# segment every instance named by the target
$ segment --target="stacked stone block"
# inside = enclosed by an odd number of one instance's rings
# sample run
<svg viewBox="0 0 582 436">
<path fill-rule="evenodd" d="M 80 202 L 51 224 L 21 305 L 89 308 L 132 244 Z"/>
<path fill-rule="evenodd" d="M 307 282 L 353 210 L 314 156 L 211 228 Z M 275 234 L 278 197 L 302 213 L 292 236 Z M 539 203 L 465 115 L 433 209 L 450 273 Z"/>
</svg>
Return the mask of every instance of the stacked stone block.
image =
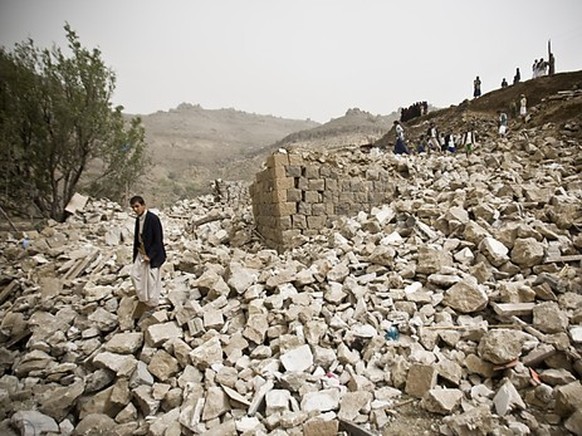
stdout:
<svg viewBox="0 0 582 436">
<path fill-rule="evenodd" d="M 250 200 L 248 183 L 241 181 L 227 181 L 220 179 L 216 179 L 212 185 L 215 201 L 234 207 L 238 207 L 242 205 L 246 205 Z"/>
<path fill-rule="evenodd" d="M 344 166 L 331 162 L 319 162 L 317 157 L 308 153 L 294 152 L 276 152 L 267 159 L 266 168 L 257 174 L 250 190 L 255 220 L 259 233 L 263 236 L 267 245 L 278 250 L 283 250 L 297 245 L 303 236 L 315 236 L 335 218 L 369 210 L 373 207 L 390 202 L 393 197 L 394 189 L 389 179 L 389 170 L 376 164 L 369 166 L 356 161 Z"/>
</svg>

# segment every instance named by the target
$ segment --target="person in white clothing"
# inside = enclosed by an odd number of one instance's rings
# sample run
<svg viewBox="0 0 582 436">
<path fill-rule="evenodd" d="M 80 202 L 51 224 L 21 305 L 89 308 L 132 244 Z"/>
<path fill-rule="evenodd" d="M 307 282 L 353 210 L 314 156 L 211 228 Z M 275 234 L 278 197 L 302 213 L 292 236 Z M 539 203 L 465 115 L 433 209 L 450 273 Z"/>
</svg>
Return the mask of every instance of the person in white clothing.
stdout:
<svg viewBox="0 0 582 436">
<path fill-rule="evenodd" d="M 521 94 L 520 99 L 520 117 L 525 121 L 527 114 L 527 99 L 524 94 Z"/>
</svg>

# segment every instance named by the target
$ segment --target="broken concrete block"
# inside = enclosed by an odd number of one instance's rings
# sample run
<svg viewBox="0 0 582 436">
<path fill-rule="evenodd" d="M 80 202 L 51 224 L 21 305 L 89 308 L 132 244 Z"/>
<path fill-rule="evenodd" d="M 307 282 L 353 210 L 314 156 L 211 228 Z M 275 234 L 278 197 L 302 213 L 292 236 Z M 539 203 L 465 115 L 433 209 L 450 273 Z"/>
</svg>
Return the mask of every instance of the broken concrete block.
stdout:
<svg viewBox="0 0 582 436">
<path fill-rule="evenodd" d="M 158 347 L 168 340 L 179 338 L 183 338 L 183 330 L 174 322 L 168 322 L 166 323 L 154 324 L 147 327 L 145 337 L 147 344 L 152 347 Z"/>
<path fill-rule="evenodd" d="M 335 436 L 338 434 L 339 424 L 339 420 L 326 420 L 319 418 L 314 418 L 309 420 L 303 424 L 303 432 L 304 436 Z"/>
<path fill-rule="evenodd" d="M 525 404 L 518 392 L 510 381 L 506 381 L 498 390 L 493 399 L 494 406 L 497 414 L 503 417 L 515 408 L 524 409 L 526 408 Z"/>
<path fill-rule="evenodd" d="M 339 406 L 340 395 L 338 389 L 325 389 L 322 390 L 305 394 L 301 402 L 301 409 L 306 412 L 316 411 L 320 412 L 324 412 L 332 410 L 336 410 Z"/>
<path fill-rule="evenodd" d="M 460 403 L 460 402 L 463 397 L 463 392 L 458 389 L 436 388 L 429 390 L 423 397 L 420 404 L 423 408 L 431 412 L 446 415 L 450 414 Z"/>
<path fill-rule="evenodd" d="M 582 326 L 574 326 L 569 329 L 569 334 L 572 341 L 573 342 L 577 344 L 582 344 Z"/>
<path fill-rule="evenodd" d="M 151 386 L 141 385 L 132 391 L 135 401 L 139 409 L 144 416 L 152 416 L 156 414 L 158 410 L 160 405 L 160 401 L 154 399 L 152 395 L 152 390 Z"/>
<path fill-rule="evenodd" d="M 290 401 L 291 399 L 291 394 L 288 390 L 278 389 L 273 389 L 267 393 L 265 399 L 266 405 L 266 409 L 265 413 L 268 415 L 276 413 L 282 413 L 289 410 Z"/>
<path fill-rule="evenodd" d="M 339 418 L 352 421 L 357 417 L 361 410 L 368 407 L 373 398 L 373 393 L 366 391 L 358 391 L 354 392 L 347 392 L 342 395 L 340 403 L 340 410 L 338 414 Z"/>
<path fill-rule="evenodd" d="M 582 409 L 582 383 L 579 381 L 575 381 L 566 385 L 555 388 L 554 393 L 556 403 L 555 410 L 560 416 L 564 417 L 568 416 L 576 410 Z"/>
<path fill-rule="evenodd" d="M 93 359 L 94 364 L 99 367 L 108 369 L 120 375 L 131 375 L 137 364 L 137 361 L 133 355 L 113 353 L 106 351 L 96 355 Z"/>
<path fill-rule="evenodd" d="M 209 387 L 206 394 L 206 398 L 202 415 L 202 420 L 205 421 L 221 416 L 227 412 L 231 409 L 228 397 L 222 388 L 218 387 Z"/>
<path fill-rule="evenodd" d="M 313 364 L 313 355 L 309 346 L 310 345 L 306 344 L 301 346 L 287 352 L 280 357 L 281 362 L 287 371 L 296 372 L 300 372 L 308 370 Z"/>
<path fill-rule="evenodd" d="M 436 385 L 437 377 L 438 373 L 436 367 L 429 365 L 413 364 L 409 369 L 407 378 L 405 392 L 410 395 L 421 399 L 426 393 Z"/>
<path fill-rule="evenodd" d="M 525 339 L 520 331 L 507 329 L 493 329 L 486 333 L 481 339 L 478 346 L 478 353 L 481 358 L 496 365 L 503 365 L 516 359 L 521 355 L 522 347 Z"/>
<path fill-rule="evenodd" d="M 454 285 L 445 292 L 445 297 L 443 302 L 448 306 L 463 313 L 471 313 L 482 310 L 483 308 L 487 306 L 489 300 L 487 295 L 483 289 L 479 285 L 465 281 L 460 281 Z"/>
<path fill-rule="evenodd" d="M 509 260 L 509 256 L 508 255 L 509 251 L 507 247 L 502 243 L 494 238 L 490 237 L 486 237 L 480 242 L 478 247 L 481 253 L 485 255 L 491 264 L 497 267 L 501 266 Z"/>
<path fill-rule="evenodd" d="M 537 304 L 533 309 L 533 326 L 544 333 L 557 333 L 566 331 L 568 324 L 568 317 L 566 313 L 560 309 L 559 305 L 555 302 L 550 301 Z"/>
<path fill-rule="evenodd" d="M 545 254 L 545 245 L 531 237 L 529 238 L 520 238 L 515 240 L 511 253 L 511 261 L 520 266 L 526 268 L 530 268 L 541 263 Z"/>
<path fill-rule="evenodd" d="M 222 356 L 223 352 L 219 337 L 213 337 L 191 351 L 190 356 L 193 364 L 201 369 L 205 369 L 215 363 L 221 363 L 223 358 Z"/>
<path fill-rule="evenodd" d="M 84 436 L 90 436 L 96 434 L 111 434 L 116 427 L 116 423 L 112 418 L 104 414 L 96 413 L 85 416 L 78 424 L 75 428 L 75 435 Z"/>
<path fill-rule="evenodd" d="M 19 429 L 21 436 L 33 436 L 51 432 L 54 433 L 59 433 L 59 427 L 56 421 L 52 418 L 37 411 L 31 411 L 19 411 L 12 415 L 11 421 L 15 428 Z"/>
<path fill-rule="evenodd" d="M 139 332 L 128 332 L 126 333 L 118 333 L 112 336 L 112 338 L 104 345 L 104 349 L 111 352 L 121 354 L 132 354 L 136 352 L 143 344 L 143 333 Z"/>
<path fill-rule="evenodd" d="M 564 424 L 565 428 L 571 432 L 575 435 L 582 435 L 582 409 L 578 409 L 566 420 Z"/>
<path fill-rule="evenodd" d="M 163 381 L 167 381 L 171 377 L 178 373 L 179 369 L 178 361 L 170 354 L 163 350 L 158 350 L 154 355 L 148 365 L 148 369 L 151 374 L 155 376 L 158 380 Z"/>
</svg>

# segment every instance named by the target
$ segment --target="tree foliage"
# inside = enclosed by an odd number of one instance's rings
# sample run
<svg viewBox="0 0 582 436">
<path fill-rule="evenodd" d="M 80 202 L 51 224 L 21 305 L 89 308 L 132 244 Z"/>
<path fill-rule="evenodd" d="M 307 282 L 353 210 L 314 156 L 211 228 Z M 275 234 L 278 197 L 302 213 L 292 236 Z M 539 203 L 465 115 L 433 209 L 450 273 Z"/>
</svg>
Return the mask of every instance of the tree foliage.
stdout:
<svg viewBox="0 0 582 436">
<path fill-rule="evenodd" d="M 65 28 L 70 55 L 66 56 L 60 48 L 55 46 L 50 49 L 38 49 L 31 39 L 16 45 L 12 52 L 0 46 L 0 197 L 15 210 L 29 209 L 31 201 L 42 215 L 61 221 L 65 216 L 64 209 L 76 191 L 83 188 L 93 196 L 102 196 L 121 201 L 148 166 L 148 159 L 143 127 L 139 118 L 125 120 L 122 106 L 112 107 L 111 99 L 115 86 L 115 74 L 104 64 L 99 49 L 88 50 L 82 46 L 76 33 L 66 23 Z"/>
</svg>

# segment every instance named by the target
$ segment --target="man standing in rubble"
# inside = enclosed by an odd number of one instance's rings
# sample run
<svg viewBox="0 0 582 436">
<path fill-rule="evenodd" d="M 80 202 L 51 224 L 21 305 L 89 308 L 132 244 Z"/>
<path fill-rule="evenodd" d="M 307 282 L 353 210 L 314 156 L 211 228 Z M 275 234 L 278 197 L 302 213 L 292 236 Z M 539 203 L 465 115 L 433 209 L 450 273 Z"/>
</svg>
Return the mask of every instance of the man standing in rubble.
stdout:
<svg viewBox="0 0 582 436">
<path fill-rule="evenodd" d="M 144 199 L 140 196 L 135 196 L 130 199 L 130 206 L 137 216 L 136 218 L 133 248 L 133 264 L 131 276 L 136 292 L 139 301 L 152 308 L 157 306 L 161 291 L 161 277 L 160 268 L 166 259 L 166 254 L 163 239 L 163 231 L 160 219 L 153 213 L 147 209 Z"/>
</svg>

